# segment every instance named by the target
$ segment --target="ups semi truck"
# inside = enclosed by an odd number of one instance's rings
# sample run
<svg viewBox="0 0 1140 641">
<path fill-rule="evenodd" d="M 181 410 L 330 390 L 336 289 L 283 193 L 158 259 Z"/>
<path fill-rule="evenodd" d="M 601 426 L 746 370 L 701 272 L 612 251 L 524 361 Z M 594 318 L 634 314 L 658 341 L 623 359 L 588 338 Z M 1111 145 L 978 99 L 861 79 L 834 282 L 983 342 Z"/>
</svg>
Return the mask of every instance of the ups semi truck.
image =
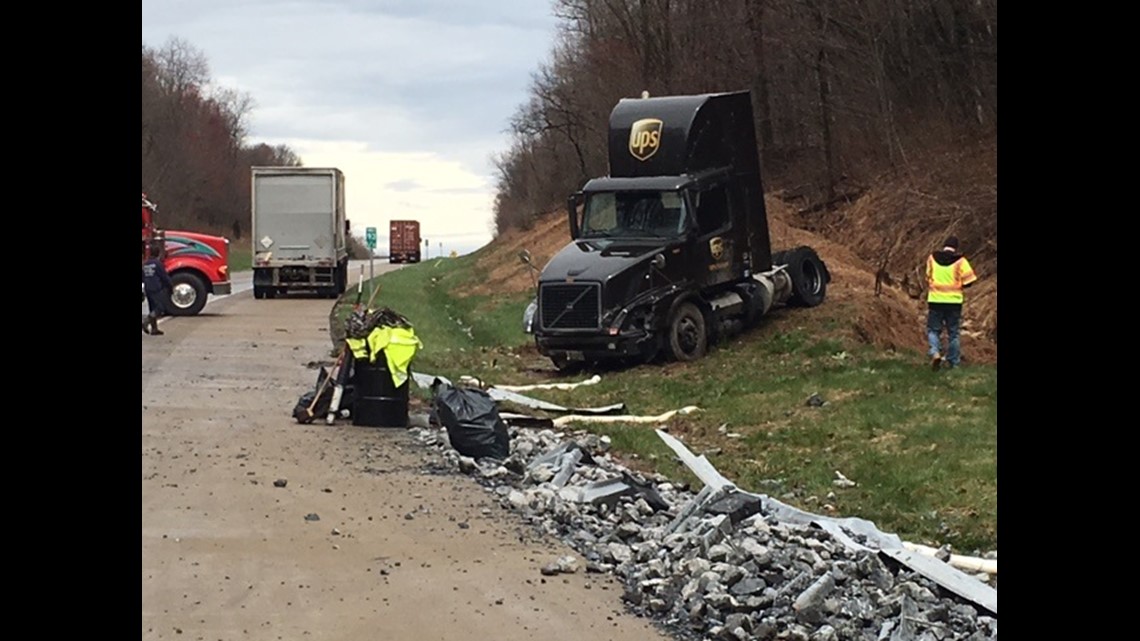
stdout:
<svg viewBox="0 0 1140 641">
<path fill-rule="evenodd" d="M 742 331 L 778 305 L 816 306 L 823 302 L 831 276 L 815 250 L 805 245 L 773 253 L 770 245 L 750 91 L 711 94 L 621 99 L 611 113 L 608 138 L 609 176 L 593 178 L 567 200 L 571 241 L 547 263 L 538 279 L 536 297 L 527 310 L 523 327 L 534 336 L 538 350 L 562 370 L 615 358 L 642 364 L 662 355 L 682 362 L 702 358 L 713 342 Z"/>
</svg>

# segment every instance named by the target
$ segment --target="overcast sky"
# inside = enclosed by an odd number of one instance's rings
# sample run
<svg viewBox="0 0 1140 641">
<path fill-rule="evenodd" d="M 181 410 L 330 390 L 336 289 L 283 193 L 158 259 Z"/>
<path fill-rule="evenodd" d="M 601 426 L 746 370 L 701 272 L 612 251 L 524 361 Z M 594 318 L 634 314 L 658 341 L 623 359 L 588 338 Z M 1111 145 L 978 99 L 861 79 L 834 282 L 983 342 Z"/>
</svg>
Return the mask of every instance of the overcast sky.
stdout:
<svg viewBox="0 0 1140 641">
<path fill-rule="evenodd" d="M 205 56 L 216 84 L 247 94 L 255 102 L 249 122 L 249 143 L 286 144 L 300 156 L 305 166 L 339 167 L 345 173 L 347 213 L 358 236 L 370 225 L 378 228 L 378 250 L 386 246 L 389 219 L 418 219 L 435 257 L 442 240 L 444 252 L 468 253 L 490 241 L 493 225 L 494 171 L 490 156 L 508 149 L 507 121 L 527 98 L 531 74 L 550 55 L 556 23 L 548 0 L 142 0 L 142 42 L 158 49 L 177 36 Z"/>
</svg>

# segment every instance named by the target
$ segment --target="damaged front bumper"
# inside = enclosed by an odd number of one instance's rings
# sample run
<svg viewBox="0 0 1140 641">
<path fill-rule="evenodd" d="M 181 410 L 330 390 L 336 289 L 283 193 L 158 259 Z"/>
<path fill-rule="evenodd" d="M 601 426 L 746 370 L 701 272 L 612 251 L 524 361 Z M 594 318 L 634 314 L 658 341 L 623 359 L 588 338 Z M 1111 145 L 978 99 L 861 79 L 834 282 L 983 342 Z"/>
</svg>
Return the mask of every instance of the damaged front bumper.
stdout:
<svg viewBox="0 0 1140 641">
<path fill-rule="evenodd" d="M 660 346 L 658 336 L 641 330 L 632 330 L 613 335 L 551 334 L 535 334 L 537 350 L 545 356 L 568 361 L 592 361 L 625 358 L 649 357 L 656 354 Z"/>
</svg>

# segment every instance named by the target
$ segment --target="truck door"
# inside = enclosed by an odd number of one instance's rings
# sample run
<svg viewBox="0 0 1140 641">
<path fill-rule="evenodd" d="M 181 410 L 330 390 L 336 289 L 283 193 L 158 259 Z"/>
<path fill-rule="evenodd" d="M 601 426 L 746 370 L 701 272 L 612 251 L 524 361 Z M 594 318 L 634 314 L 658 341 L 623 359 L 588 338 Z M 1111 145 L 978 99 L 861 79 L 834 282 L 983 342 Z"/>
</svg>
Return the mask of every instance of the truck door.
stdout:
<svg viewBox="0 0 1140 641">
<path fill-rule="evenodd" d="M 732 227 L 733 211 L 727 183 L 721 183 L 703 190 L 694 192 L 692 196 L 696 213 L 697 235 L 694 251 L 700 274 L 695 275 L 703 287 L 710 287 L 735 279 L 737 269 L 734 267 L 740 263 L 739 250 L 735 241 Z"/>
</svg>

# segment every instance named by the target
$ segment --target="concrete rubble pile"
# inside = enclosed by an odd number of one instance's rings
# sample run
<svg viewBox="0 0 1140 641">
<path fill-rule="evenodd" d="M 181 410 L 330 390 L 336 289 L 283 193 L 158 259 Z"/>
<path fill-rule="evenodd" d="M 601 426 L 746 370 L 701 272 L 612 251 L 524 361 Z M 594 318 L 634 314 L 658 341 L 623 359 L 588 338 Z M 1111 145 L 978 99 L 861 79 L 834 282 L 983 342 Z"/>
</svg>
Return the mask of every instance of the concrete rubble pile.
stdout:
<svg viewBox="0 0 1140 641">
<path fill-rule="evenodd" d="M 625 585 L 624 599 L 636 613 L 652 618 L 678 640 L 906 641 L 997 640 L 996 589 L 990 602 L 973 602 L 929 577 L 938 575 L 915 561 L 898 563 L 900 550 L 875 549 L 874 536 L 796 516 L 805 514 L 761 495 L 742 492 L 730 484 L 707 484 L 697 495 L 657 475 L 648 479 L 619 465 L 609 456 L 609 438 L 581 432 L 568 435 L 553 430 L 511 427 L 511 455 L 505 460 L 471 460 L 450 448 L 446 432 L 440 428 L 412 428 L 415 438 L 431 448 L 431 467 L 470 474 L 499 498 L 502 506 L 520 514 L 534 529 L 562 540 L 583 557 L 583 571 L 616 575 Z M 579 571 L 577 560 L 563 558 L 541 570 L 545 574 Z"/>
</svg>

